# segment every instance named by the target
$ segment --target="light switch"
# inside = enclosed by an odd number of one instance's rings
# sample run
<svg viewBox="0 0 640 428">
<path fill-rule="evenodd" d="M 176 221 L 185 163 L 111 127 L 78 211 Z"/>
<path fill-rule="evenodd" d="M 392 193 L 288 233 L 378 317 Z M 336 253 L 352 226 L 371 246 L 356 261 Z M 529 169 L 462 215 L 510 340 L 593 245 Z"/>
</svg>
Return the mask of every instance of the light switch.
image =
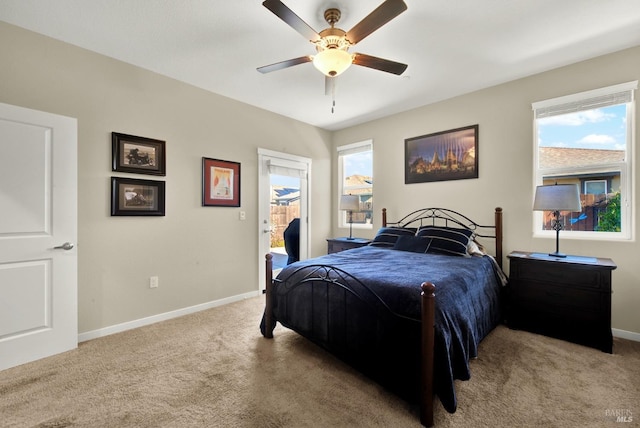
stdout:
<svg viewBox="0 0 640 428">
<path fill-rule="evenodd" d="M 239 214 L 239 219 L 242 220 L 246 220 L 246 212 L 244 211 L 240 211 Z"/>
</svg>

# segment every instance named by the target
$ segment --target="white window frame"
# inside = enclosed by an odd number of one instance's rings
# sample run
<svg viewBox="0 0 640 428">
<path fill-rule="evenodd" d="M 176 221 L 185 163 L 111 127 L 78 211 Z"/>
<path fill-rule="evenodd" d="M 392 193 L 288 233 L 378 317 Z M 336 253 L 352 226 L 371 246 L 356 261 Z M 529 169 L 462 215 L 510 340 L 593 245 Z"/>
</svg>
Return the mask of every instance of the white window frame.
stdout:
<svg viewBox="0 0 640 428">
<path fill-rule="evenodd" d="M 372 163 L 373 161 L 373 140 L 366 140 L 364 141 L 350 144 L 337 147 L 338 156 L 338 191 L 336 201 L 336 208 L 339 207 L 339 202 L 340 196 L 344 194 L 344 165 L 343 156 L 353 154 L 369 151 L 372 151 Z M 337 209 L 338 221 L 338 228 L 349 228 L 349 225 L 346 212 Z M 373 222 L 370 223 L 353 223 L 352 225 L 353 229 L 373 230 Z M 371 187 L 373 193 L 373 183 Z"/>
<path fill-rule="evenodd" d="M 532 103 L 533 115 L 533 134 L 534 166 L 533 195 L 535 191 L 535 187 L 543 183 L 543 175 L 547 176 L 556 173 L 565 173 L 569 171 L 577 173 L 597 172 L 603 168 L 609 171 L 620 171 L 620 187 L 622 196 L 621 207 L 621 232 L 573 231 L 563 231 L 563 239 L 582 239 L 611 241 L 620 240 L 635 240 L 635 224 L 633 220 L 632 211 L 636 204 L 633 198 L 635 175 L 634 155 L 635 151 L 635 101 L 634 92 L 638 86 L 638 81 L 629 82 L 538 102 Z M 539 152 L 537 119 L 550 116 L 594 109 L 623 103 L 627 103 L 626 120 L 627 126 L 626 157 L 624 162 L 576 168 L 564 168 L 540 170 L 538 156 Z M 555 237 L 555 230 L 540 230 L 543 212 L 533 211 L 533 237 Z"/>
</svg>

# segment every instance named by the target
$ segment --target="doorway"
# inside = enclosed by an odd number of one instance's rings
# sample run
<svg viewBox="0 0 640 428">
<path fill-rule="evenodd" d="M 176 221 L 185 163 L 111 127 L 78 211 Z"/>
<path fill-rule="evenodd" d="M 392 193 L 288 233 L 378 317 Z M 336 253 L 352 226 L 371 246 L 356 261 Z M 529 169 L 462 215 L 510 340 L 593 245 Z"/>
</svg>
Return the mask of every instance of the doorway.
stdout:
<svg viewBox="0 0 640 428">
<path fill-rule="evenodd" d="M 300 177 L 296 177 L 274 173 L 269 175 L 271 192 L 270 199 L 270 247 L 269 251 L 273 257 L 274 271 L 278 271 L 288 264 L 300 260 L 300 241 L 299 234 L 300 212 L 300 190 L 301 182 Z"/>
<path fill-rule="evenodd" d="M 308 258 L 309 208 L 309 174 L 311 163 L 310 159 L 293 155 L 263 149 L 259 149 L 259 226 L 259 290 L 265 289 L 265 255 L 271 253 L 273 262 L 273 276 L 277 275 L 282 268 L 291 262 Z"/>
</svg>

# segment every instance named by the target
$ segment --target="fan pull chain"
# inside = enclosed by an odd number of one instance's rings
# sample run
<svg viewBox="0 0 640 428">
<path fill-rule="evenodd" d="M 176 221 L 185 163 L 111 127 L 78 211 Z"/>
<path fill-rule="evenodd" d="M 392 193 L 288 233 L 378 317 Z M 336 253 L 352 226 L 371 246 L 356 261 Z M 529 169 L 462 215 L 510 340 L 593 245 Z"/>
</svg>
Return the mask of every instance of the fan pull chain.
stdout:
<svg viewBox="0 0 640 428">
<path fill-rule="evenodd" d="M 332 80 L 332 101 L 331 113 L 333 114 L 335 109 L 335 80 L 333 80 L 334 78 Z"/>
</svg>

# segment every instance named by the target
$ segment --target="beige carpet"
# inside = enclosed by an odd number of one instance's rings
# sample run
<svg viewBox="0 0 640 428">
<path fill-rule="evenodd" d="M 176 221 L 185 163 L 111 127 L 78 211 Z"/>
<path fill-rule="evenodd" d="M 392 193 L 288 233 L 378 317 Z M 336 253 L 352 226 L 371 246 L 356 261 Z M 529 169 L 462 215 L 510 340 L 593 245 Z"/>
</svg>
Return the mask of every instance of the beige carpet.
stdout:
<svg viewBox="0 0 640 428">
<path fill-rule="evenodd" d="M 419 427 L 417 409 L 381 388 L 296 334 L 278 326 L 273 341 L 261 338 L 258 327 L 264 301 L 259 297 L 84 343 L 77 350 L 0 372 L 0 427 Z M 472 362 L 472 380 L 457 383 L 459 405 L 456 414 L 449 414 L 438 404 L 436 408 L 436 427 L 574 427 L 635 426 L 640 425 L 640 343 L 615 339 L 613 355 L 546 337 L 499 327 L 480 346 L 480 357 Z M 632 423 L 616 423 L 616 415 L 632 416 Z"/>
</svg>

